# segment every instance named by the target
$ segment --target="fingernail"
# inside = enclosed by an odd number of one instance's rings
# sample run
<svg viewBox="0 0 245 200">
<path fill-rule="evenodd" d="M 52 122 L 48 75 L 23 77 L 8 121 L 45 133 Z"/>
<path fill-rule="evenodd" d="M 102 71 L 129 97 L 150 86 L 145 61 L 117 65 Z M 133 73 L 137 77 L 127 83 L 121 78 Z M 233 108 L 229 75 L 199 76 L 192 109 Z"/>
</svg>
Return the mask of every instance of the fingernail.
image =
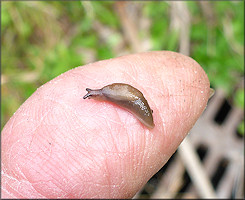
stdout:
<svg viewBox="0 0 245 200">
<path fill-rule="evenodd" d="M 210 88 L 209 95 L 209 99 L 214 95 L 215 91 L 213 88 Z"/>
</svg>

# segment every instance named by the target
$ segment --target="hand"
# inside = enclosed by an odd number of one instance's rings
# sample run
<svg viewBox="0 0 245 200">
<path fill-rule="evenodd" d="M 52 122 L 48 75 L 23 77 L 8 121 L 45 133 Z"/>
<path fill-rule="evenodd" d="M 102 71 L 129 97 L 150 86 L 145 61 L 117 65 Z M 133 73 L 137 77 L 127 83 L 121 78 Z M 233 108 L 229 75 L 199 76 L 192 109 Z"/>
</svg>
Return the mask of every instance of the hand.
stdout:
<svg viewBox="0 0 245 200">
<path fill-rule="evenodd" d="M 76 68 L 65 73 L 52 80 L 41 87 L 22 105 L 8 122 L 2 132 L 2 198 L 131 198 L 167 161 L 176 150 L 178 146 L 195 123 L 205 108 L 209 97 L 209 81 L 204 71 L 195 61 L 190 58 L 174 52 L 149 52 L 138 54 L 130 55 L 102 61 Z M 110 103 L 89 99 L 83 100 L 87 87 L 97 89 L 109 84 L 118 82 L 130 84 L 140 90 L 144 95 L 153 111 L 155 127 L 151 131 L 143 125 L 131 114 L 127 111 Z"/>
</svg>

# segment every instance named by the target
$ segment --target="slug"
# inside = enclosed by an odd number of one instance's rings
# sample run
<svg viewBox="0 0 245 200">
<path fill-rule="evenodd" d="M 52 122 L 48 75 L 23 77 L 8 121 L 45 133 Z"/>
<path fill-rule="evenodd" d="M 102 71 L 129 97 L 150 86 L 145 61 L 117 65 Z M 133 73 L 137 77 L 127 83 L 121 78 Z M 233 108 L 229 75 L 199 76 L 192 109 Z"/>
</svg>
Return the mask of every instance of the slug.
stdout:
<svg viewBox="0 0 245 200">
<path fill-rule="evenodd" d="M 124 108 L 134 115 L 139 121 L 147 127 L 151 129 L 155 127 L 153 120 L 153 110 L 151 110 L 147 101 L 139 90 L 130 85 L 122 83 L 113 83 L 113 84 L 102 87 L 104 88 L 99 89 L 91 90 L 93 89 L 86 88 L 87 93 L 83 98 L 83 99 L 90 98 L 98 100 L 104 100 L 115 103 L 115 104 L 120 106 Z"/>
</svg>

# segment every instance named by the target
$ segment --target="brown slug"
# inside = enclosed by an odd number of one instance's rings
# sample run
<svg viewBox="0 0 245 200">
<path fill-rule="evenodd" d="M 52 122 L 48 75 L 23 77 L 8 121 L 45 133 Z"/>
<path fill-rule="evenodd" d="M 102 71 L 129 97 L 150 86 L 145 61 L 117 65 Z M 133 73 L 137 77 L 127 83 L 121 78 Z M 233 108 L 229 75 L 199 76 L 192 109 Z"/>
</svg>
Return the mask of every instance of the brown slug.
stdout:
<svg viewBox="0 0 245 200">
<path fill-rule="evenodd" d="M 82 98 L 84 99 L 88 98 L 90 99 L 91 98 L 99 100 L 106 100 L 114 103 L 126 109 L 130 112 L 136 117 L 137 117 L 139 121 L 149 128 L 154 128 L 153 115 L 152 117 L 153 110 L 151 110 L 147 101 L 139 90 L 130 85 L 122 83 L 115 83 L 106 86 L 102 88 L 94 90 L 87 88 L 85 90 L 89 92 Z"/>
</svg>

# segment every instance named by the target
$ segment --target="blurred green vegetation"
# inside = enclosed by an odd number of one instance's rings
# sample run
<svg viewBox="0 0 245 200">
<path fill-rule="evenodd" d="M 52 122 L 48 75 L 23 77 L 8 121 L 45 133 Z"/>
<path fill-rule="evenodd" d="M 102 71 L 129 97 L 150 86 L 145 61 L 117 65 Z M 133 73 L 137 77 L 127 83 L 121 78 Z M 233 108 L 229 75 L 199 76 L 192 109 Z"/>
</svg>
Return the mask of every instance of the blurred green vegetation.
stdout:
<svg viewBox="0 0 245 200">
<path fill-rule="evenodd" d="M 124 39 L 121 22 L 115 7 L 115 1 L 101 2 L 96 1 L 86 2 L 74 1 L 70 2 L 46 1 L 24 1 L 22 2 L 2 2 L 1 18 L 2 42 L 1 60 L 2 72 L 2 79 L 1 128 L 17 109 L 38 87 L 64 72 L 72 68 L 86 64 L 93 61 L 115 57 L 119 55 L 114 51 Z M 244 109 L 244 88 L 238 87 L 243 79 L 244 69 L 244 62 L 243 58 L 244 52 L 244 2 L 211 2 L 214 15 L 212 19 L 206 17 L 199 3 L 189 1 L 187 5 L 192 19 L 190 34 L 191 49 L 190 56 L 200 63 L 208 75 L 211 82 L 211 86 L 215 88 L 222 88 L 227 94 L 231 103 Z M 151 42 L 151 50 L 165 50 L 178 51 L 179 35 L 170 28 L 170 4 L 166 2 L 130 2 L 141 5 L 140 10 L 142 16 L 150 21 L 149 35 L 147 39 Z M 110 31 L 110 35 L 103 36 L 95 23 L 99 23 L 101 28 Z M 244 133 L 244 125 L 240 125 L 239 132 Z M 139 29 L 140 33 L 145 31 Z M 146 39 L 140 35 L 142 40 Z"/>
</svg>

